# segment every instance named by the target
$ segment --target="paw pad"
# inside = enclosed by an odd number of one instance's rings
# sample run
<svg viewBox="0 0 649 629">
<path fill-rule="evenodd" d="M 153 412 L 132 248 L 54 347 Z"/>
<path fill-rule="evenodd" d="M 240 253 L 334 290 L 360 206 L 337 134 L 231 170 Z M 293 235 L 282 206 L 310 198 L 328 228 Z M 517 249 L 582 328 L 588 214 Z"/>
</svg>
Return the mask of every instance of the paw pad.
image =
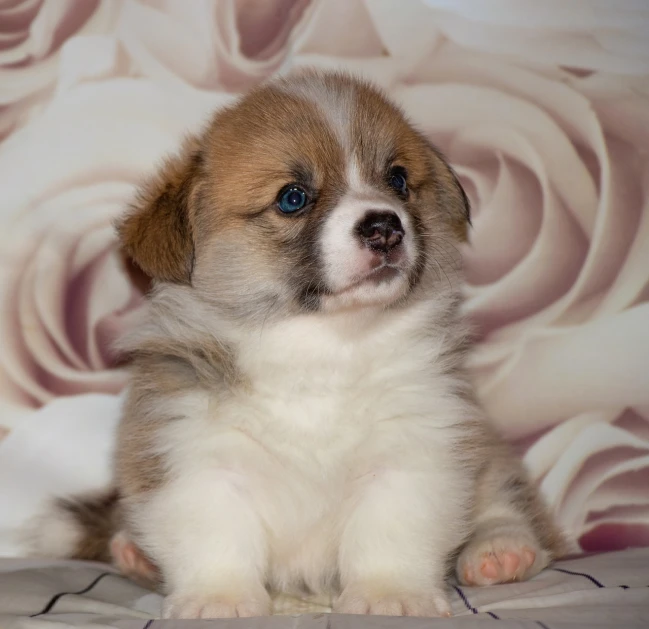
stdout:
<svg viewBox="0 0 649 629">
<path fill-rule="evenodd" d="M 523 580 L 535 575 L 546 565 L 547 561 L 541 557 L 538 561 L 541 551 L 532 540 L 518 540 L 514 538 L 495 538 L 478 540 L 470 543 L 463 551 L 458 559 L 457 570 L 458 578 L 463 584 L 480 586 Z"/>
</svg>

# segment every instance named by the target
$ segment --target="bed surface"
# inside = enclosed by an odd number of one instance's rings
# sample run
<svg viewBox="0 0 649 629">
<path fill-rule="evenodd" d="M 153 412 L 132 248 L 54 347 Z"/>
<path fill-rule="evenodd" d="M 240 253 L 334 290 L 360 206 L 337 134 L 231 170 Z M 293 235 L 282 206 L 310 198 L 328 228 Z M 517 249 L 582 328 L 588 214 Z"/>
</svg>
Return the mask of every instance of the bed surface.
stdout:
<svg viewBox="0 0 649 629">
<path fill-rule="evenodd" d="M 157 621 L 161 597 L 134 584 L 103 564 L 80 562 L 0 558 L 0 627 L 4 629 L 72 626 L 147 629 L 195 626 L 232 627 L 262 629 L 346 629 L 444 627 L 450 629 L 469 627 L 508 627 L 545 629 L 600 628 L 631 629 L 649 627 L 649 548 L 629 550 L 564 560 L 529 581 L 486 588 L 454 587 L 452 591 L 453 619 L 432 619 L 344 616 L 329 614 L 328 602 L 281 598 L 275 601 L 275 616 L 269 618 L 198 621 Z"/>
</svg>

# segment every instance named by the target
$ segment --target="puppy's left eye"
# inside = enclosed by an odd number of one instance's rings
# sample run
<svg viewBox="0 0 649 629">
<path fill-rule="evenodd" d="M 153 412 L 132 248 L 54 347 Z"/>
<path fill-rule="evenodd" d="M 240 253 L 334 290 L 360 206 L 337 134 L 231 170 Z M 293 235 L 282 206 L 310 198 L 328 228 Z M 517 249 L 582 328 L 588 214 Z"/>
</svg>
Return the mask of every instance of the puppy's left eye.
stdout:
<svg viewBox="0 0 649 629">
<path fill-rule="evenodd" d="M 388 177 L 388 185 L 393 189 L 401 196 L 405 197 L 408 193 L 407 176 L 405 169 L 399 167 L 395 167 L 390 170 Z"/>
<path fill-rule="evenodd" d="M 308 195 L 304 190 L 296 186 L 291 186 L 280 193 L 277 204 L 279 209 L 282 213 L 289 214 L 297 212 L 305 207 L 308 202 Z"/>
</svg>

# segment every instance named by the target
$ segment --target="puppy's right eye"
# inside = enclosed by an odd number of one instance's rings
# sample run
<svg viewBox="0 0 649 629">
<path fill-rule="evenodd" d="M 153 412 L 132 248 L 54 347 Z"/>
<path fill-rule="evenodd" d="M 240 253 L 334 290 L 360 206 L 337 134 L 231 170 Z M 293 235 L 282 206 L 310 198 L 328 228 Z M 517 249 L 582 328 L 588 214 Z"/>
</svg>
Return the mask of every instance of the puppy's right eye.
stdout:
<svg viewBox="0 0 649 629">
<path fill-rule="evenodd" d="M 280 211 L 286 214 L 291 214 L 299 211 L 307 205 L 308 201 L 307 193 L 299 187 L 295 186 L 291 186 L 283 191 L 280 195 L 277 204 Z"/>
</svg>

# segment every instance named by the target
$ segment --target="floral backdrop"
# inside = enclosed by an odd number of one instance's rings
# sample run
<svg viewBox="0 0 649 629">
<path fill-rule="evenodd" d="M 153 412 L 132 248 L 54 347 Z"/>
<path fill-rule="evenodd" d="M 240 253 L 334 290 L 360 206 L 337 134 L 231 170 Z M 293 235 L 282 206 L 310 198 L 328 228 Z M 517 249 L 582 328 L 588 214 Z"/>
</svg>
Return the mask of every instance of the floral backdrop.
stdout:
<svg viewBox="0 0 649 629">
<path fill-rule="evenodd" d="M 270 75 L 300 66 L 343 67 L 375 80 L 401 103 L 413 121 L 441 147 L 457 169 L 474 207 L 474 230 L 465 254 L 468 274 L 466 308 L 481 333 L 471 368 L 487 411 L 520 451 L 564 527 L 583 551 L 649 545 L 649 6 L 644 2 L 473 0 L 0 0 L 0 487 L 0 531 L 20 527 L 19 502 L 40 483 L 57 492 L 57 470 L 66 468 L 70 486 L 99 483 L 108 466 L 110 430 L 117 418 L 126 375 L 109 348 L 141 303 L 141 278 L 118 257 L 111 221 L 122 209 L 140 178 L 213 110 Z"/>
</svg>

